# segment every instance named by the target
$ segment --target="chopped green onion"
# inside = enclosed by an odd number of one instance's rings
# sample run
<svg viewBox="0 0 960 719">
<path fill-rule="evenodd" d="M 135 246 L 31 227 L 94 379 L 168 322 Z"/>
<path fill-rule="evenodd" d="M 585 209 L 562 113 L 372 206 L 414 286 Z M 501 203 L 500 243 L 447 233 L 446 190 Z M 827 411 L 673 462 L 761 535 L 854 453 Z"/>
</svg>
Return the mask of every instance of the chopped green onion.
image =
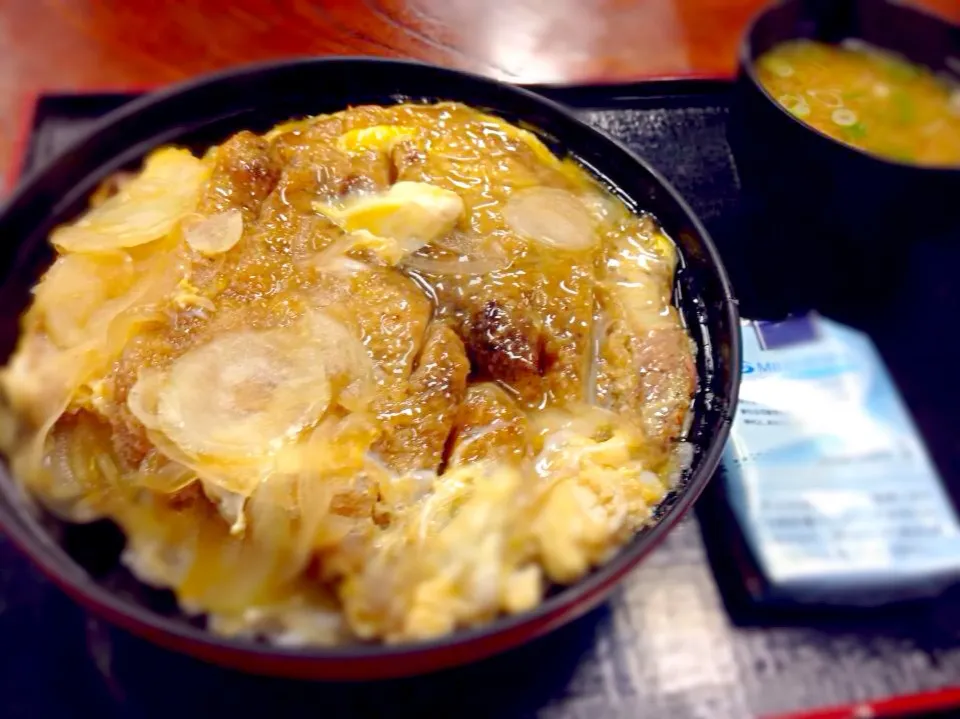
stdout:
<svg viewBox="0 0 960 719">
<path fill-rule="evenodd" d="M 886 146 L 883 149 L 881 154 L 892 159 L 907 162 L 911 162 L 915 160 L 915 154 L 909 150 L 905 148 L 897 146 Z"/>
<path fill-rule="evenodd" d="M 804 98 L 790 94 L 785 94 L 778 97 L 778 102 L 787 110 L 792 114 L 798 117 L 804 117 L 809 116 L 811 111 L 809 106 Z"/>
<path fill-rule="evenodd" d="M 848 128 L 853 126 L 859 121 L 856 112 L 847 108 L 837 108 L 831 114 L 831 118 L 834 123 L 842 127 Z"/>
<path fill-rule="evenodd" d="M 948 102 L 948 110 L 953 114 L 960 117 L 960 89 L 957 89 L 952 92 Z"/>
<path fill-rule="evenodd" d="M 907 93 L 900 91 L 896 91 L 891 95 L 891 100 L 896 110 L 898 119 L 901 124 L 907 124 L 911 122 L 915 119 L 915 112 L 914 105 Z"/>
<path fill-rule="evenodd" d="M 891 78 L 898 81 L 903 82 L 912 80 L 921 75 L 921 69 L 913 64 L 895 57 L 887 56 L 884 63 Z"/>
<path fill-rule="evenodd" d="M 807 90 L 807 95 L 821 103 L 823 105 L 830 108 L 841 108 L 843 105 L 843 100 L 840 91 L 834 90 Z"/>
<path fill-rule="evenodd" d="M 794 73 L 794 68 L 787 62 L 778 58 L 768 58 L 766 62 L 767 69 L 774 74 L 782 78 L 786 78 L 792 76 Z"/>
<path fill-rule="evenodd" d="M 841 135 L 843 140 L 850 142 L 861 139 L 866 136 L 867 129 L 863 122 L 856 122 L 852 125 L 843 127 L 841 131 Z"/>
</svg>

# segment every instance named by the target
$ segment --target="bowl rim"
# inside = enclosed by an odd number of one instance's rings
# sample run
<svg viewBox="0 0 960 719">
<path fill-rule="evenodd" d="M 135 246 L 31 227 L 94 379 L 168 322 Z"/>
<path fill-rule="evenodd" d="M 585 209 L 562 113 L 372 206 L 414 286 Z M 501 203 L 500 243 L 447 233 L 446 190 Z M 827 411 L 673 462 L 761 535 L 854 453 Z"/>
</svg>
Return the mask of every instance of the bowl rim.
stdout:
<svg viewBox="0 0 960 719">
<path fill-rule="evenodd" d="M 371 642 L 334 646 L 282 646 L 251 638 L 222 636 L 203 628 L 176 621 L 124 599 L 95 580 L 67 555 L 66 559 L 79 571 L 76 577 L 68 576 L 54 555 L 62 550 L 27 511 L 25 517 L 0 503 L 0 527 L 13 541 L 15 545 L 64 591 L 116 624 L 167 646 L 188 646 L 207 657 L 220 656 L 224 650 L 242 655 L 272 658 L 284 663 L 359 662 L 413 659 L 442 650 L 449 650 L 536 624 L 544 628 L 534 634 L 539 635 L 567 621 L 569 609 L 601 596 L 648 554 L 693 506 L 720 462 L 738 399 L 741 369 L 740 323 L 738 307 L 727 272 L 714 243 L 696 213 L 660 172 L 614 137 L 585 123 L 563 105 L 518 85 L 471 73 L 414 60 L 359 56 L 303 56 L 240 65 L 191 78 L 134 99 L 99 120 L 62 152 L 62 157 L 119 122 L 187 91 L 250 73 L 261 73 L 319 64 L 388 64 L 403 68 L 427 68 L 453 78 L 464 77 L 496 87 L 500 91 L 517 94 L 597 136 L 608 147 L 643 168 L 685 215 L 713 269 L 723 300 L 716 310 L 730 326 L 734 337 L 728 349 L 729 378 L 723 389 L 728 407 L 682 492 L 677 495 L 663 516 L 641 533 L 637 534 L 612 557 L 573 584 L 563 587 L 531 609 L 515 615 L 501 615 L 479 626 L 459 629 L 438 638 L 397 644 Z M 49 170 L 46 165 L 29 172 L 0 208 L 0 214 L 6 214 L 34 181 Z M 0 468 L 0 493 L 14 500 L 22 493 L 7 466 Z M 516 639 L 449 665 L 489 655 L 522 643 L 526 639 Z"/>
<path fill-rule="evenodd" d="M 846 143 L 814 127 L 791 113 L 773 97 L 759 79 L 756 70 L 756 61 L 753 56 L 754 35 L 761 21 L 784 6 L 805 4 L 806 0 L 773 0 L 756 11 L 751 17 L 741 38 L 738 50 L 738 61 L 741 73 L 746 75 L 752 84 L 786 119 L 815 136 L 855 156 L 897 168 L 941 175 L 947 175 L 960 172 L 960 162 L 956 165 L 922 165 L 889 158 Z M 894 12 L 903 12 L 921 17 L 926 21 L 960 32 L 960 27 L 927 9 L 893 0 L 872 0 L 874 5 L 885 5 Z M 925 64 L 915 61 L 902 51 L 893 48 L 876 46 L 881 49 L 901 55 L 911 62 L 929 69 Z M 837 3 L 851 3 L 856 0 L 832 0 Z M 956 79 L 960 82 L 960 74 Z"/>
</svg>

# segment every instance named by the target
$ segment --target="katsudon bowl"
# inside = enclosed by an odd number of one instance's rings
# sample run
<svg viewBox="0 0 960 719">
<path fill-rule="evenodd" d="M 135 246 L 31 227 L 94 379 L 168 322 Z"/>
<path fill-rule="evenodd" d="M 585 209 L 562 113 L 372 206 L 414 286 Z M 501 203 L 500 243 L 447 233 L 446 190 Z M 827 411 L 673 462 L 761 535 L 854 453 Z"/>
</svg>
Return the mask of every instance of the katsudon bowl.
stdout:
<svg viewBox="0 0 960 719">
<path fill-rule="evenodd" d="M 265 131 L 292 118 L 334 112 L 359 105 L 458 101 L 533 132 L 557 156 L 569 156 L 633 210 L 649 213 L 676 244 L 678 259 L 672 300 L 694 347 L 695 387 L 683 432 L 688 454 L 671 487 L 642 528 L 605 562 L 568 586 L 551 587 L 536 606 L 434 639 L 384 644 L 360 641 L 338 646 L 282 646 L 248 638 L 226 637 L 208 630 L 202 619 L 183 612 L 169 591 L 151 588 L 136 579 L 123 565 L 124 535 L 108 520 L 73 525 L 40 508 L 6 466 L 0 475 L 0 526 L 54 583 L 90 610 L 121 627 L 170 649 L 244 671 L 311 679 L 371 679 L 422 673 L 467 662 L 509 649 L 550 631 L 594 608 L 681 518 L 699 496 L 719 462 L 736 402 L 740 369 L 740 340 L 737 308 L 723 265 L 705 229 L 676 191 L 652 168 L 619 143 L 582 123 L 565 108 L 526 90 L 459 72 L 416 63 L 355 58 L 297 60 L 237 69 L 198 79 L 136 100 L 107 117 L 63 155 L 25 179 L 0 212 L 4 257 L 2 345 L 5 360 L 14 351 L 20 330 L 17 318 L 31 301 L 31 287 L 54 258 L 47 239 L 54 228 L 81 215 L 100 183 L 120 171 L 135 167 L 155 148 L 171 144 L 192 149 L 197 156 L 241 130 Z"/>
</svg>

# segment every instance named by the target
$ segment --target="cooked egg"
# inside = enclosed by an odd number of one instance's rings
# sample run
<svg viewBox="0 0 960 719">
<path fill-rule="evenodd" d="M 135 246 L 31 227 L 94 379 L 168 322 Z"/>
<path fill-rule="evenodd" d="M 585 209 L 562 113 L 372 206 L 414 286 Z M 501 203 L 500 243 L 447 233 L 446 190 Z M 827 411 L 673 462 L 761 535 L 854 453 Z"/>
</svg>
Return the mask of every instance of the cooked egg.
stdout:
<svg viewBox="0 0 960 719">
<path fill-rule="evenodd" d="M 355 198 L 341 207 L 317 203 L 314 207 L 317 211 L 327 216 L 345 231 L 359 236 L 359 241 L 391 264 L 395 264 L 401 259 L 442 236 L 451 230 L 464 211 L 463 201 L 457 193 L 422 182 L 396 182 L 386 193 Z"/>
<path fill-rule="evenodd" d="M 387 152 L 398 142 L 412 138 L 416 133 L 416 129 L 408 126 L 392 125 L 379 125 L 370 127 L 354 129 L 343 134 L 337 140 L 337 145 L 341 150 L 350 151 L 371 150 L 383 152 Z"/>
</svg>

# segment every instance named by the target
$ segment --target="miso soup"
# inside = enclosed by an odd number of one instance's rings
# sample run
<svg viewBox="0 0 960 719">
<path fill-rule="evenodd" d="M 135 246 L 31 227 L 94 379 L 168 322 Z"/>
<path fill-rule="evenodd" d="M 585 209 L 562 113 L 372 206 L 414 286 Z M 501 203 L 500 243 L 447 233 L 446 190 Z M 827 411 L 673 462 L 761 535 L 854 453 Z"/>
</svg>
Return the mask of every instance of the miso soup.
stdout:
<svg viewBox="0 0 960 719">
<path fill-rule="evenodd" d="M 912 63 L 900 56 L 855 40 L 833 45 L 807 40 L 797 40 L 780 44 L 762 56 L 757 62 L 759 81 L 782 106 L 809 125 L 847 144 L 889 159 L 929 166 L 960 165 L 960 84 L 923 66 Z"/>
</svg>

